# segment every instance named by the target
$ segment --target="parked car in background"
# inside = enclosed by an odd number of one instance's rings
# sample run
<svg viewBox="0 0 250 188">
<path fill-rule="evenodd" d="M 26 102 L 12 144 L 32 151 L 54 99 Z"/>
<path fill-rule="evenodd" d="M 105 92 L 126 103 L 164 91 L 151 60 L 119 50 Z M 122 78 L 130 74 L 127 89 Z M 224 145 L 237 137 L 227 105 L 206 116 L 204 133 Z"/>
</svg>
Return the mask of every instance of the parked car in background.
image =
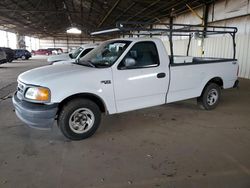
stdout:
<svg viewBox="0 0 250 188">
<path fill-rule="evenodd" d="M 52 54 L 56 55 L 64 53 L 62 52 L 64 51 L 60 48 L 48 48 L 48 51 L 49 49 L 52 53 Z"/>
<path fill-rule="evenodd" d="M 22 49 L 17 49 L 13 50 L 15 51 L 15 59 L 21 58 L 23 60 L 27 60 L 32 57 L 32 55 L 28 50 Z"/>
<path fill-rule="evenodd" d="M 4 50 L 0 48 L 0 64 L 6 63 L 7 62 L 6 55 L 5 51 Z"/>
<path fill-rule="evenodd" d="M 7 62 L 12 62 L 15 58 L 15 54 L 14 50 L 13 50 L 10 48 L 5 47 L 1 47 L 3 51 L 4 50 L 6 54 L 6 55 Z"/>
<path fill-rule="evenodd" d="M 37 51 L 33 50 L 31 51 L 32 55 L 52 55 L 52 51 L 47 49 L 40 49 L 36 50 Z"/>
<path fill-rule="evenodd" d="M 86 44 L 77 48 L 74 52 L 65 54 L 55 55 L 48 58 L 47 61 L 52 64 L 63 64 L 72 63 L 84 56 L 98 45 L 96 44 Z"/>
</svg>

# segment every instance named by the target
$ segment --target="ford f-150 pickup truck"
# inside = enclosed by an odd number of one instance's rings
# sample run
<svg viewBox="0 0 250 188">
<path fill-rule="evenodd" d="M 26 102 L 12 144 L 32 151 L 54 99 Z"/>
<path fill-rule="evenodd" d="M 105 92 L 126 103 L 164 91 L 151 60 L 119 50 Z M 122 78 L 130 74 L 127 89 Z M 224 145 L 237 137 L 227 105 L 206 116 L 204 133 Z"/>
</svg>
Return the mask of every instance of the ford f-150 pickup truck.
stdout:
<svg viewBox="0 0 250 188">
<path fill-rule="evenodd" d="M 198 103 L 203 109 L 210 110 L 214 109 L 219 103 L 221 95 L 221 89 L 232 88 L 238 84 L 237 77 L 238 64 L 236 59 L 222 59 L 210 58 L 177 56 L 172 58 L 178 63 L 170 63 L 170 59 L 162 41 L 156 38 L 122 38 L 106 41 L 75 63 L 67 65 L 55 66 L 47 66 L 27 71 L 18 76 L 18 89 L 13 98 L 13 102 L 17 116 L 25 123 L 32 127 L 43 129 L 50 128 L 56 119 L 61 132 L 68 138 L 75 140 L 84 139 L 94 134 L 101 122 L 101 113 L 113 114 L 140 109 L 192 98 L 197 98 Z"/>
</svg>

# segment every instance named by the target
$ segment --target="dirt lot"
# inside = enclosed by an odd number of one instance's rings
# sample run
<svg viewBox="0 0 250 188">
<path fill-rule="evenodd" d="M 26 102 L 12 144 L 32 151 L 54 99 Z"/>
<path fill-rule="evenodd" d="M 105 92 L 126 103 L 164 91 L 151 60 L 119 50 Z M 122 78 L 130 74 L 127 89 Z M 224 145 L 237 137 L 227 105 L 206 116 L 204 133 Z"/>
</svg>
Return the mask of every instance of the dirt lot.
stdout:
<svg viewBox="0 0 250 188">
<path fill-rule="evenodd" d="M 68 187 L 75 188 L 82 187 L 110 188 L 117 187 L 150 188 L 154 187 L 167 188 L 191 188 L 218 188 L 250 188 L 250 80 L 242 80 L 240 89 L 231 89 L 223 92 L 222 100 L 218 108 L 212 111 L 202 111 L 196 105 L 195 99 L 157 107 L 110 116 L 104 116 L 101 126 L 95 135 L 89 139 L 81 141 L 69 141 L 63 137 L 56 125 L 49 131 L 41 131 L 28 128 L 15 116 L 10 96 L 15 89 L 17 75 L 26 70 L 47 64 L 44 58 L 36 58 L 26 61 L 16 61 L 12 63 L 0 65 L 0 187 L 55 188 Z"/>
</svg>

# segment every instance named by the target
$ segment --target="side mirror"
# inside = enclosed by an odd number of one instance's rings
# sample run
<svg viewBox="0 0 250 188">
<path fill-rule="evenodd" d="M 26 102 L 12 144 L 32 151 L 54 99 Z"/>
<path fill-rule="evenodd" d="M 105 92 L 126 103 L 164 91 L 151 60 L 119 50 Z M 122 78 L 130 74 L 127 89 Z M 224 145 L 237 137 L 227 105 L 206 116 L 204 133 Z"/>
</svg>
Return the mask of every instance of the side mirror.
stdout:
<svg viewBox="0 0 250 188">
<path fill-rule="evenodd" d="M 136 63 L 135 59 L 131 58 L 126 58 L 124 63 L 125 67 L 130 67 L 135 66 Z"/>
</svg>

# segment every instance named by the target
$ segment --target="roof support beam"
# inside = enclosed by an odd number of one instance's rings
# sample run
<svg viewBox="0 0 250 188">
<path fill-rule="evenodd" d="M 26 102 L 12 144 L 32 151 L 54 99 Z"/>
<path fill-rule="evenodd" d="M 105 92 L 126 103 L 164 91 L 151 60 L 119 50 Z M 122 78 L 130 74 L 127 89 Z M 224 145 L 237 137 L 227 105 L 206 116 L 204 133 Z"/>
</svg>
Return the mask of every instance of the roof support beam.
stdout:
<svg viewBox="0 0 250 188">
<path fill-rule="evenodd" d="M 71 15 L 69 11 L 68 7 L 65 0 L 62 1 L 63 5 L 63 6 L 66 11 L 69 22 L 72 27 L 73 22 L 72 21 Z"/>
<path fill-rule="evenodd" d="M 191 11 L 193 15 L 199 18 L 203 23 L 201 24 L 205 24 L 204 23 L 203 21 L 204 21 L 203 17 L 198 14 L 197 11 L 195 11 L 192 7 L 187 4 L 186 5 L 190 11 Z"/>
<path fill-rule="evenodd" d="M 136 14 L 126 20 L 127 21 L 128 21 L 135 17 L 144 12 L 153 6 L 160 2 L 162 0 L 158 0 L 154 2 L 149 5 L 140 11 Z"/>
<path fill-rule="evenodd" d="M 172 0 L 170 1 L 164 1 L 162 5 L 155 8 L 151 10 L 149 10 L 143 14 L 143 17 L 138 20 L 147 19 L 151 19 L 152 17 L 158 20 L 161 20 L 156 17 L 156 16 L 160 14 L 161 16 L 162 12 L 167 12 L 172 11 L 172 8 L 176 6 L 178 6 L 184 2 L 176 2 L 176 0 Z"/>
<path fill-rule="evenodd" d="M 115 4 L 113 6 L 108 12 L 99 24 L 98 27 L 101 27 L 105 21 L 113 11 L 118 5 L 119 4 L 121 0 L 117 0 Z"/>
<path fill-rule="evenodd" d="M 65 14 L 65 10 L 33 10 L 17 9 L 9 9 L 5 8 L 7 9 L 0 8 L 0 12 L 17 12 L 26 13 L 24 12 L 31 13 L 46 13 L 61 14 Z M 69 11 L 70 14 L 80 14 L 80 12 L 78 11 Z"/>
<path fill-rule="evenodd" d="M 118 22 L 120 18 L 125 14 L 134 6 L 138 3 L 136 2 L 132 2 L 134 3 L 130 4 L 130 6 L 129 6 L 118 16 L 117 17 L 113 23 L 117 22 L 117 20 Z"/>
<path fill-rule="evenodd" d="M 88 17 L 88 21 L 92 13 L 93 5 L 93 0 L 91 0 L 89 12 Z"/>
</svg>

